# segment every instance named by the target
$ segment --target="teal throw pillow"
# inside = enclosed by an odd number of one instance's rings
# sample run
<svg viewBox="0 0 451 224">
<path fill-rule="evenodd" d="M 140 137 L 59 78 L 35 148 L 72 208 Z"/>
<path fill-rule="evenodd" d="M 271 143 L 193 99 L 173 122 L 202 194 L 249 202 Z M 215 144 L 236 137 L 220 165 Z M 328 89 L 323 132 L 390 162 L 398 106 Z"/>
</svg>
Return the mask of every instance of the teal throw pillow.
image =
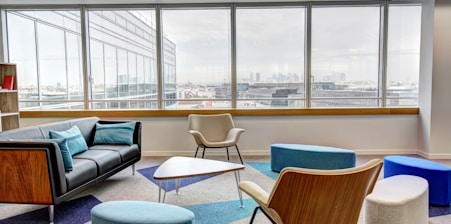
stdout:
<svg viewBox="0 0 451 224">
<path fill-rule="evenodd" d="M 11 141 L 30 142 L 53 142 L 57 143 L 61 152 L 63 161 L 64 167 L 66 171 L 72 171 L 73 169 L 73 162 L 72 157 L 67 144 L 67 140 L 64 138 L 59 138 L 57 139 L 8 139 Z"/>
<path fill-rule="evenodd" d="M 136 123 L 136 120 L 131 122 L 123 123 L 108 124 L 104 124 L 96 123 L 96 130 L 94 138 L 94 145 L 99 144 L 118 144 L 133 145 L 133 135 Z"/>
<path fill-rule="evenodd" d="M 51 139 L 67 138 L 67 142 L 68 148 L 72 156 L 79 153 L 86 151 L 88 147 L 85 140 L 77 126 L 73 126 L 73 127 L 67 130 L 63 131 L 58 131 L 50 130 L 49 134 Z"/>
</svg>

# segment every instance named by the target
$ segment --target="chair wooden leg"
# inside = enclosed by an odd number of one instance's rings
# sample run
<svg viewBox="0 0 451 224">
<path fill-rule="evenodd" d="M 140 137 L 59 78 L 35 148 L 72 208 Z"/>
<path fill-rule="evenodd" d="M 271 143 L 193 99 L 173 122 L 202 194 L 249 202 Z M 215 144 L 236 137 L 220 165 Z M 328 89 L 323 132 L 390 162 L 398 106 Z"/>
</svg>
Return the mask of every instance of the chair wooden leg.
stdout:
<svg viewBox="0 0 451 224">
<path fill-rule="evenodd" d="M 203 151 L 202 158 L 204 158 L 205 152 L 205 148 L 207 147 L 203 146 Z"/>
<path fill-rule="evenodd" d="M 244 165 L 242 158 L 240 154 L 238 146 L 235 144 L 235 146 L 237 150 L 237 152 L 239 156 L 241 163 L 242 164 Z"/>
</svg>

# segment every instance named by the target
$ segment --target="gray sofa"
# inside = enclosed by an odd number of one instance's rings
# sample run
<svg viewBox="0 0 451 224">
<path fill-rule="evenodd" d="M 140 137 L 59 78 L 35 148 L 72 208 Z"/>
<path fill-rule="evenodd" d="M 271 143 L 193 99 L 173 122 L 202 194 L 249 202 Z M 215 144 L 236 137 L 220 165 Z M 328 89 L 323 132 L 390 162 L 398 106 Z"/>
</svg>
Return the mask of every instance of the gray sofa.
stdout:
<svg viewBox="0 0 451 224">
<path fill-rule="evenodd" d="M 49 205 L 49 220 L 53 223 L 54 205 L 59 204 L 67 200 L 99 182 L 104 180 L 131 165 L 133 175 L 135 171 L 134 164 L 141 159 L 141 122 L 137 121 L 134 128 L 132 144 L 101 144 L 93 145 L 96 131 L 96 124 L 112 124 L 125 123 L 130 121 L 102 120 L 97 117 L 89 117 L 15 129 L 0 133 L 0 193 L 0 203 L 37 204 Z M 78 127 L 88 146 L 88 150 L 72 156 L 73 170 L 66 171 L 59 145 L 54 142 L 43 142 L 38 140 L 50 138 L 49 131 L 64 131 L 74 126 Z"/>
</svg>

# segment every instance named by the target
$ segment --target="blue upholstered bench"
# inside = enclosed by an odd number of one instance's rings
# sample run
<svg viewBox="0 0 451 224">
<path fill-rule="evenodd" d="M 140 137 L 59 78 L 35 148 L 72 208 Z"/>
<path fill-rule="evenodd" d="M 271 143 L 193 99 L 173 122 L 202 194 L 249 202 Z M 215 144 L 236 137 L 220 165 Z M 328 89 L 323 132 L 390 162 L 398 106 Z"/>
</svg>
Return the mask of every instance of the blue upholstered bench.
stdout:
<svg viewBox="0 0 451 224">
<path fill-rule="evenodd" d="M 323 146 L 295 144 L 271 144 L 271 169 L 274 171 L 279 172 L 286 167 L 296 167 L 312 169 L 321 169 L 325 170 L 340 169 L 355 167 L 355 163 L 356 159 L 354 150 Z"/>
<path fill-rule="evenodd" d="M 91 211 L 91 220 L 92 224 L 165 224 L 194 224 L 194 213 L 184 208 L 172 205 L 153 202 L 139 201 L 112 201 L 99 204 L 93 207 Z"/>
<path fill-rule="evenodd" d="M 404 156 L 386 156 L 384 159 L 384 178 L 396 175 L 403 174 L 418 176 L 423 178 L 427 180 L 429 185 L 429 203 L 434 205 L 449 206 L 451 203 L 451 170 L 448 166 L 428 160 Z"/>
</svg>

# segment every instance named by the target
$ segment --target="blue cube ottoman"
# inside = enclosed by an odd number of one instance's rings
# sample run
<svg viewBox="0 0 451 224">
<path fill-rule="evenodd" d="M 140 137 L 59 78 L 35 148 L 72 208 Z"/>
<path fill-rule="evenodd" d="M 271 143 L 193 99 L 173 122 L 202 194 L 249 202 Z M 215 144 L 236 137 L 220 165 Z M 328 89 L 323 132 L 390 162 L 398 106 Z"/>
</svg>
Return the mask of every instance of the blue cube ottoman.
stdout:
<svg viewBox="0 0 451 224">
<path fill-rule="evenodd" d="M 356 155 L 354 151 L 347 149 L 314 145 L 290 144 L 271 144 L 271 169 L 274 171 L 279 172 L 286 167 L 296 167 L 312 169 L 321 169 L 326 170 L 350 168 L 355 167 Z"/>
<path fill-rule="evenodd" d="M 423 159 L 405 156 L 386 156 L 384 159 L 384 178 L 402 174 L 418 176 L 427 180 L 429 185 L 429 203 L 434 205 L 445 206 L 449 206 L 451 202 L 451 170 L 449 167 L 439 163 Z"/>
<path fill-rule="evenodd" d="M 166 204 L 153 202 L 139 201 L 112 201 L 99 204 L 93 207 L 91 211 L 91 220 L 92 224 L 194 224 L 194 213 L 184 208 L 177 206 Z"/>
</svg>

